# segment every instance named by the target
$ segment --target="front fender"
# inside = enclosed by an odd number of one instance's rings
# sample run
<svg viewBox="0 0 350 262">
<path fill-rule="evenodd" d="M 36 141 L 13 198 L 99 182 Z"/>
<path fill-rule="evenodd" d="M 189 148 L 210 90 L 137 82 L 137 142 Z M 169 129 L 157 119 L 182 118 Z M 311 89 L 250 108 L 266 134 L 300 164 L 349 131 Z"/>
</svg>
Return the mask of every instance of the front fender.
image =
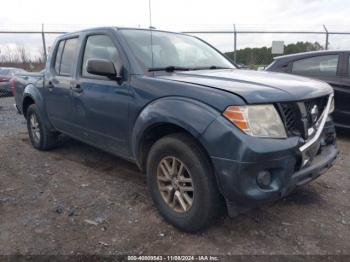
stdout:
<svg viewBox="0 0 350 262">
<path fill-rule="evenodd" d="M 131 147 L 132 153 L 139 166 L 139 149 L 144 135 L 148 129 L 154 126 L 164 124 L 174 124 L 186 130 L 195 137 L 199 137 L 206 129 L 220 114 L 218 111 L 206 104 L 192 99 L 181 97 L 168 97 L 164 98 L 161 98 L 154 101 L 147 105 L 141 112 L 136 119 L 132 133 L 131 142 Z"/>
</svg>

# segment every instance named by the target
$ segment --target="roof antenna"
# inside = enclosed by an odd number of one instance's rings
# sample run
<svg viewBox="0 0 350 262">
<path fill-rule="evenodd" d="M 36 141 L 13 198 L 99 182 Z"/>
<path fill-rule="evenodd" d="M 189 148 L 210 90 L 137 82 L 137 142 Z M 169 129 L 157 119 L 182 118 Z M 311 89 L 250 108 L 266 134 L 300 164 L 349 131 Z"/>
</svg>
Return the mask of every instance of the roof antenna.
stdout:
<svg viewBox="0 0 350 262">
<path fill-rule="evenodd" d="M 151 4 L 151 0 L 149 0 L 149 25 L 150 33 L 151 49 L 151 58 L 152 68 L 154 67 L 154 63 L 153 50 L 153 36 L 152 31 L 154 28 L 152 25 L 152 17 Z"/>
</svg>

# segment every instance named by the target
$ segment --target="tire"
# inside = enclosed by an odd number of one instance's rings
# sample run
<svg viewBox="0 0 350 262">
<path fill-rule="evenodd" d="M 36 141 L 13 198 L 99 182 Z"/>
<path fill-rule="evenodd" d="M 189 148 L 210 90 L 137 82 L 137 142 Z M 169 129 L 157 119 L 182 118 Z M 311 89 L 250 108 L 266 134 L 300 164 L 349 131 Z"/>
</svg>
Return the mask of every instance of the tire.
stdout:
<svg viewBox="0 0 350 262">
<path fill-rule="evenodd" d="M 30 140 L 33 147 L 40 150 L 48 150 L 53 148 L 57 146 L 58 138 L 58 133 L 50 131 L 45 124 L 40 112 L 38 108 L 35 104 L 31 104 L 27 110 L 27 117 L 26 115 L 27 122 L 27 127 Z"/>
<path fill-rule="evenodd" d="M 193 138 L 183 133 L 179 133 L 166 136 L 157 141 L 151 148 L 147 161 L 147 181 L 150 192 L 155 205 L 160 213 L 169 223 L 182 230 L 188 232 L 196 232 L 206 228 L 222 215 L 225 209 L 224 200 L 218 190 L 216 181 L 213 170 L 208 157 L 204 151 Z M 170 182 L 168 175 L 175 175 Z M 182 175 L 178 175 L 179 171 Z"/>
</svg>

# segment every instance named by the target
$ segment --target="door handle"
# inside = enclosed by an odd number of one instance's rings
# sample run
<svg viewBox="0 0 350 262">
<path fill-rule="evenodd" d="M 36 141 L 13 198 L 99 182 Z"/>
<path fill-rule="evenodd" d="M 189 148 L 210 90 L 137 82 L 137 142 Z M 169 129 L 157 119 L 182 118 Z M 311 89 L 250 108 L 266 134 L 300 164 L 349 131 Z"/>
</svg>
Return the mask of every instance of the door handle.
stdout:
<svg viewBox="0 0 350 262">
<path fill-rule="evenodd" d="M 59 81 L 58 80 L 54 78 L 50 78 L 48 81 L 48 88 L 51 89 L 55 87 L 55 85 L 59 84 Z"/>
<path fill-rule="evenodd" d="M 48 89 L 51 91 L 54 87 L 53 82 L 50 80 L 48 83 Z"/>
<path fill-rule="evenodd" d="M 75 92 L 80 93 L 84 90 L 80 87 L 82 86 L 78 83 L 74 82 L 75 83 L 71 83 L 71 89 Z"/>
</svg>

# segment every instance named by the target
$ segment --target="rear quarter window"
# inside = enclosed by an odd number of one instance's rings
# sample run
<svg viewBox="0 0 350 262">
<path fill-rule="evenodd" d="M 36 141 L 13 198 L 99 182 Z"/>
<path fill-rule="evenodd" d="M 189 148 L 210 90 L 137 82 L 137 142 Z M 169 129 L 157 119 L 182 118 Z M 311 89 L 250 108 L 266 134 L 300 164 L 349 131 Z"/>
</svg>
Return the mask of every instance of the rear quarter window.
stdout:
<svg viewBox="0 0 350 262">
<path fill-rule="evenodd" d="M 60 67 L 61 61 L 62 53 L 65 41 L 60 41 L 58 47 L 56 54 L 55 63 L 55 71 L 58 75 L 60 71 Z"/>
<path fill-rule="evenodd" d="M 56 54 L 54 67 L 56 74 L 64 76 L 72 76 L 73 72 L 73 67 L 74 61 L 76 57 L 78 45 L 78 38 L 70 38 L 72 39 L 61 40 L 63 41 L 59 42 L 58 48 Z"/>
<path fill-rule="evenodd" d="M 59 75 L 71 76 L 73 72 L 73 68 L 74 60 L 76 56 L 78 42 L 78 38 L 73 38 L 65 41 L 65 45 L 64 46 L 61 60 L 60 71 Z"/>
</svg>

